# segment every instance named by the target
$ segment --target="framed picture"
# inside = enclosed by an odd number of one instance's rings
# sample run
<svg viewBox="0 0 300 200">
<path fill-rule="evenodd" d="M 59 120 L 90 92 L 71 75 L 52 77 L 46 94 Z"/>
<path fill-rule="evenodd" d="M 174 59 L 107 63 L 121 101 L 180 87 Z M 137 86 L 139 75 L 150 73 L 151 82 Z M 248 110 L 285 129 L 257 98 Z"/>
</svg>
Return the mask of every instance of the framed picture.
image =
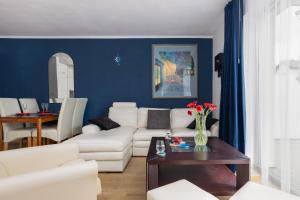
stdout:
<svg viewBox="0 0 300 200">
<path fill-rule="evenodd" d="M 198 98 L 197 89 L 197 75 L 198 71 L 197 62 L 197 44 L 185 45 L 158 45 L 154 44 L 152 47 L 152 98 Z"/>
</svg>

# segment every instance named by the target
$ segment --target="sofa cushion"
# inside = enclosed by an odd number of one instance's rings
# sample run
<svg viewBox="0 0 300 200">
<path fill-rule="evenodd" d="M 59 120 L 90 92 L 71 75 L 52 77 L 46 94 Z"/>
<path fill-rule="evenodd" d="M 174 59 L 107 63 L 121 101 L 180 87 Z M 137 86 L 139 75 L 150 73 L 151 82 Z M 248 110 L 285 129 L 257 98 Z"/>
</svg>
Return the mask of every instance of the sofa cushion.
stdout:
<svg viewBox="0 0 300 200">
<path fill-rule="evenodd" d="M 165 137 L 166 133 L 170 132 L 170 130 L 166 129 L 152 129 L 140 128 L 134 133 L 133 138 L 133 140 L 140 141 L 150 141 L 152 137 Z"/>
<path fill-rule="evenodd" d="M 170 119 L 171 125 L 171 129 L 184 128 L 185 128 L 196 118 L 193 116 L 189 116 L 187 113 L 189 109 L 183 108 L 179 109 L 173 109 L 171 110 Z"/>
<path fill-rule="evenodd" d="M 85 134 L 90 134 L 97 133 L 101 131 L 101 128 L 98 126 L 94 124 L 90 124 L 88 125 L 87 125 L 82 128 L 82 133 Z"/>
<path fill-rule="evenodd" d="M 106 130 L 99 131 L 98 133 L 88 134 L 82 134 L 74 137 L 64 142 L 71 143 L 75 143 L 79 144 L 79 148 L 81 153 L 84 152 L 116 152 L 123 151 L 128 145 L 132 143 L 132 136 L 136 129 L 131 127 L 120 127 L 113 129 L 105 131 Z"/>
<path fill-rule="evenodd" d="M 91 160 L 102 161 L 106 161 L 123 160 L 127 155 L 127 154 L 131 152 L 132 155 L 132 143 L 130 143 L 123 151 L 115 152 L 88 152 L 80 153 L 80 157 L 84 159 L 85 160 Z"/>
<path fill-rule="evenodd" d="M 89 120 L 92 124 L 96 124 L 97 125 L 103 130 L 109 130 L 115 128 L 120 127 L 120 125 L 114 121 L 107 117 L 100 117 L 98 118 L 97 118 Z"/>
<path fill-rule="evenodd" d="M 196 132 L 194 129 L 182 128 L 178 128 L 176 129 L 172 129 L 172 136 L 181 137 L 194 137 L 194 136 Z M 211 136 L 211 132 L 208 130 L 206 130 L 207 135 L 210 136 Z"/>
<path fill-rule="evenodd" d="M 147 127 L 148 115 L 148 110 L 170 110 L 167 108 L 139 108 L 138 111 L 138 127 L 141 128 L 145 128 Z"/>
<path fill-rule="evenodd" d="M 139 140 L 134 140 L 133 143 L 133 147 L 140 148 L 149 148 L 150 144 L 151 141 L 149 140 L 145 141 Z"/>
<path fill-rule="evenodd" d="M 62 164 L 62 165 L 59 166 L 67 166 L 76 164 L 80 163 L 84 163 L 85 161 L 84 160 L 79 158 L 79 159 L 72 160 Z"/>
<path fill-rule="evenodd" d="M 119 107 L 110 107 L 109 111 L 109 115 L 108 117 L 122 126 L 127 126 L 136 128 L 137 126 L 137 108 Z"/>
<path fill-rule="evenodd" d="M 147 128 L 150 129 L 170 129 L 170 110 L 148 110 L 148 115 Z"/>
<path fill-rule="evenodd" d="M 132 108 L 136 108 L 137 106 L 135 102 L 113 102 L 113 107 L 119 107 L 126 108 L 131 107 Z"/>
</svg>

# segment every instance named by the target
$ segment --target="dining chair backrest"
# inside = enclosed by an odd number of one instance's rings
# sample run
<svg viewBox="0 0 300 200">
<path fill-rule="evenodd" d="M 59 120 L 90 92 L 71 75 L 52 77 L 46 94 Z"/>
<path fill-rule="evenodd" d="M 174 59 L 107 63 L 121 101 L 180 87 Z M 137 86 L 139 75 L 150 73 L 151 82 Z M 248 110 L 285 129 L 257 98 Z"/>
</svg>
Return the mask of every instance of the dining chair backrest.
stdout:
<svg viewBox="0 0 300 200">
<path fill-rule="evenodd" d="M 76 100 L 76 104 L 73 115 L 72 128 L 72 136 L 79 134 L 82 132 L 83 119 L 86 106 L 88 99 L 86 98 L 77 98 Z"/>
<path fill-rule="evenodd" d="M 72 127 L 73 115 L 76 103 L 76 99 L 74 98 L 64 98 L 63 102 L 62 103 L 59 116 L 58 121 L 57 127 L 58 135 L 57 141 L 59 142 L 65 139 L 72 137 Z"/>
<path fill-rule="evenodd" d="M 28 113 L 38 113 L 40 110 L 36 99 L 34 98 L 20 98 L 19 100 L 22 111 Z"/>
<path fill-rule="evenodd" d="M 13 98 L 0 98 L 0 113 L 1 117 L 9 116 L 10 115 L 14 115 L 21 112 L 19 104 L 17 99 Z M 5 136 L 8 131 L 24 127 L 24 124 L 20 123 L 12 123 L 6 124 L 8 123 L 3 123 L 4 140 L 6 136 Z"/>
</svg>

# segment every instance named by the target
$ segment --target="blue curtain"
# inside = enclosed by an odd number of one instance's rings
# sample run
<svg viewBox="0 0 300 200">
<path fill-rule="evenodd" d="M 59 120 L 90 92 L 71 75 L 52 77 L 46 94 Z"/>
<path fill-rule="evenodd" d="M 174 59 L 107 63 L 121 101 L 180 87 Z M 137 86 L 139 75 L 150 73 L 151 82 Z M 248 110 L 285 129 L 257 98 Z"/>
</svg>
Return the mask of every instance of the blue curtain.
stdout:
<svg viewBox="0 0 300 200">
<path fill-rule="evenodd" d="M 225 32 L 224 55 L 224 63 L 221 78 L 221 93 L 220 116 L 220 127 L 219 132 L 220 138 L 233 146 L 243 153 L 245 152 L 245 105 L 243 63 L 243 0 L 231 0 L 225 8 Z"/>
</svg>

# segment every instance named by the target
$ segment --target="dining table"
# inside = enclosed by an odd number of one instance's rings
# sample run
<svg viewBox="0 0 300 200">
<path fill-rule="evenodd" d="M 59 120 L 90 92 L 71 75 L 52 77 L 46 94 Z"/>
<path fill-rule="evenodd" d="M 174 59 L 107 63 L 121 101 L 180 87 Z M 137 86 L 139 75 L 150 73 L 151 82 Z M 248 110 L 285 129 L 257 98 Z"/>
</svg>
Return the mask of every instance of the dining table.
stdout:
<svg viewBox="0 0 300 200">
<path fill-rule="evenodd" d="M 4 145 L 3 136 L 3 123 L 25 123 L 36 124 L 37 136 L 37 146 L 40 146 L 42 143 L 42 127 L 44 123 L 49 122 L 57 121 L 58 119 L 58 114 L 56 113 L 29 113 L 27 114 L 19 114 L 1 117 L 0 118 L 0 149 L 4 150 L 3 149 Z"/>
</svg>

